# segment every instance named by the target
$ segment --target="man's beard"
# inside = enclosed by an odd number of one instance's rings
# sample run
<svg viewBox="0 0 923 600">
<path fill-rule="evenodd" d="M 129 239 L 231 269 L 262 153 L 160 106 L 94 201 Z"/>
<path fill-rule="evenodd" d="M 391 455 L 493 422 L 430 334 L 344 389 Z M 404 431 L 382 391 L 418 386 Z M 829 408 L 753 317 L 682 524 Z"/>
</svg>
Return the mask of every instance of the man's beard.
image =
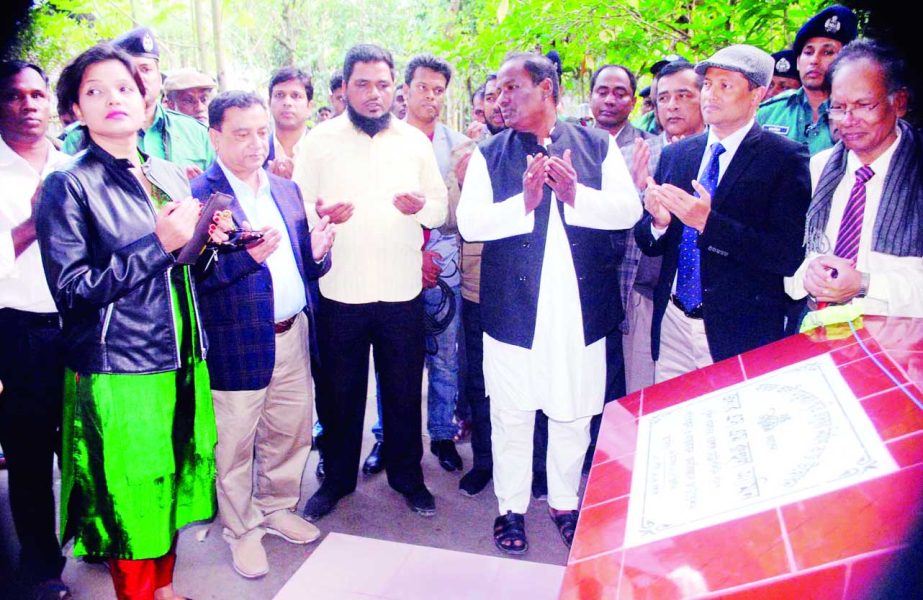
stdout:
<svg viewBox="0 0 923 600">
<path fill-rule="evenodd" d="M 384 112 L 381 116 L 376 118 L 364 116 L 360 114 L 347 102 L 347 112 L 350 120 L 355 126 L 368 135 L 372 137 L 389 126 L 391 115 L 389 111 Z"/>
<path fill-rule="evenodd" d="M 486 125 L 491 134 L 495 135 L 501 132 L 506 129 L 505 125 L 498 127 L 493 125 L 490 119 L 487 119 Z"/>
</svg>

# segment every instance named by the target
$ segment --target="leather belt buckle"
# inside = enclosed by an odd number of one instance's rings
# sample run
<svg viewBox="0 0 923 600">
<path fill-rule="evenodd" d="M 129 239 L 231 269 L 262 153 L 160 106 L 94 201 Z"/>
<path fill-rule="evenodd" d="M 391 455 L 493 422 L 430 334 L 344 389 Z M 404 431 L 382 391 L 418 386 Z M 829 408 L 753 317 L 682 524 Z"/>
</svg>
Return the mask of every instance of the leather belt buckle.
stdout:
<svg viewBox="0 0 923 600">
<path fill-rule="evenodd" d="M 703 320 L 703 311 L 701 303 L 696 307 L 690 310 L 685 307 L 674 293 L 671 297 L 672 303 L 680 310 L 682 311 L 687 318 L 699 320 Z"/>
<path fill-rule="evenodd" d="M 288 319 L 278 322 L 274 323 L 274 328 L 275 334 L 281 334 L 286 332 L 291 329 L 296 319 L 297 314 Z"/>
</svg>

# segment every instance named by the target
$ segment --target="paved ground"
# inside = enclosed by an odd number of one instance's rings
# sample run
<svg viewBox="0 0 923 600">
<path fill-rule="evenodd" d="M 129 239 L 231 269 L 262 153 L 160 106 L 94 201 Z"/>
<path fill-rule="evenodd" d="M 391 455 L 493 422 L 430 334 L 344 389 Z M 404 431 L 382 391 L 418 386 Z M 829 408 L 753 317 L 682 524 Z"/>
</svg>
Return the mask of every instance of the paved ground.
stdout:
<svg viewBox="0 0 923 600">
<path fill-rule="evenodd" d="M 336 510 L 318 523 L 323 532 L 337 532 L 479 554 L 505 556 L 494 548 L 490 529 L 497 509 L 491 484 L 475 499 L 460 494 L 457 487 L 460 474 L 444 472 L 429 450 L 429 439 L 424 437 L 425 454 L 423 467 L 427 485 L 436 497 L 437 515 L 432 518 L 423 518 L 411 512 L 400 495 L 389 488 L 383 473 L 367 478 L 361 476 L 358 489 L 338 504 Z M 230 565 L 230 553 L 220 534 L 220 526 L 216 525 L 186 528 L 180 535 L 175 580 L 178 593 L 197 599 L 259 600 L 272 598 L 317 546 L 295 546 L 269 535 L 264 540 L 272 571 L 260 580 L 246 580 L 238 576 Z M 523 560 L 562 565 L 566 563 L 567 551 L 548 515 L 546 503 L 533 501 L 527 517 L 530 550 Z M 71 587 L 77 600 L 107 600 L 114 597 L 108 572 L 104 566 L 87 564 L 70 557 L 63 578 Z M 3 594 L 18 550 L 7 501 L 7 480 L 5 471 L 0 471 L 0 598 Z M 302 505 L 318 487 L 314 474 L 318 453 L 312 451 L 302 485 Z M 464 444 L 458 447 L 468 469 L 471 463 L 470 445 Z M 363 455 L 370 449 L 373 439 L 366 426 Z M 366 415 L 367 426 L 373 421 L 374 403 L 370 401 Z M 363 565 L 357 564 L 354 571 L 357 577 L 362 577 Z M 197 540 L 204 529 L 209 535 L 201 542 Z"/>
</svg>

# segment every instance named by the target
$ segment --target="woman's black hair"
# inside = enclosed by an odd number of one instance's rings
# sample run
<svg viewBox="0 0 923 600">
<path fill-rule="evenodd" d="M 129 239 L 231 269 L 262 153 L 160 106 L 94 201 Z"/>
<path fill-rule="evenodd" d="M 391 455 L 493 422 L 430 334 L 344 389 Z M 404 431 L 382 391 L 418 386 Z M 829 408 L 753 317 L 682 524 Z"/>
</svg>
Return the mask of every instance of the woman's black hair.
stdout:
<svg viewBox="0 0 923 600">
<path fill-rule="evenodd" d="M 74 104 L 78 104 L 80 86 L 86 71 L 92 65 L 106 61 L 115 60 L 123 64 L 129 72 L 138 87 L 143 98 L 145 94 L 145 88 L 139 72 L 128 54 L 109 43 L 101 43 L 92 47 L 75 57 L 62 71 L 57 84 L 56 93 L 59 110 L 71 110 Z"/>
</svg>

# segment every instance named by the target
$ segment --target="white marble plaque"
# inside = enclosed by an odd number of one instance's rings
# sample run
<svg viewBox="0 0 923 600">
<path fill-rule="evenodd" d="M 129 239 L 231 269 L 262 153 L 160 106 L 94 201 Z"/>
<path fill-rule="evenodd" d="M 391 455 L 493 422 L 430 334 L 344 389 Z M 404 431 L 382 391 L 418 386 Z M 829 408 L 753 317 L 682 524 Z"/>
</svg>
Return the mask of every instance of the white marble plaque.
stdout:
<svg viewBox="0 0 923 600">
<path fill-rule="evenodd" d="M 865 412 L 828 355 L 823 355 L 641 417 L 626 528 L 625 546 L 636 546 L 728 521 L 841 488 L 896 471 L 897 466 Z"/>
</svg>

